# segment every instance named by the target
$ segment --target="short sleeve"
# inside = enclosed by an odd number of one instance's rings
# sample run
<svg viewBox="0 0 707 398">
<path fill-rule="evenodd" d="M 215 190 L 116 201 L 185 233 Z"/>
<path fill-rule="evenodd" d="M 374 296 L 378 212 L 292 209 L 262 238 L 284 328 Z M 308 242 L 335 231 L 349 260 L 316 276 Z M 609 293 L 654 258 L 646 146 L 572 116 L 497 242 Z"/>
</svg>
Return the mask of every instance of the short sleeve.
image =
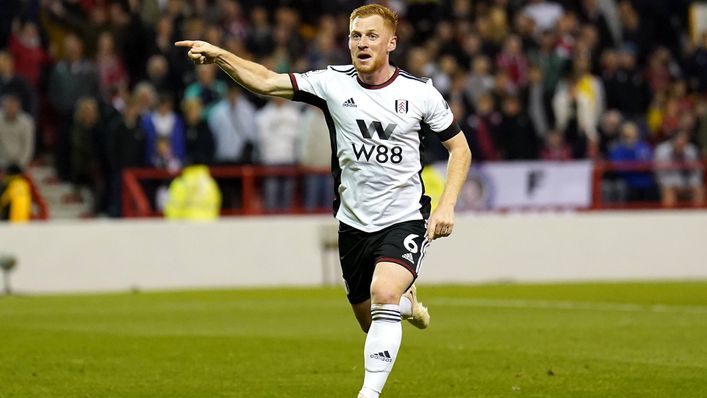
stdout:
<svg viewBox="0 0 707 398">
<path fill-rule="evenodd" d="M 426 82 L 428 92 L 425 111 L 423 120 L 442 142 L 452 138 L 461 131 L 458 125 L 454 120 L 453 114 L 448 104 L 437 89 L 432 84 L 431 79 Z"/>
<path fill-rule="evenodd" d="M 326 85 L 328 74 L 329 74 L 327 69 L 320 70 L 316 70 L 303 73 L 288 73 L 294 90 L 293 100 L 295 101 L 307 103 L 315 105 L 322 101 L 326 101 Z"/>
</svg>

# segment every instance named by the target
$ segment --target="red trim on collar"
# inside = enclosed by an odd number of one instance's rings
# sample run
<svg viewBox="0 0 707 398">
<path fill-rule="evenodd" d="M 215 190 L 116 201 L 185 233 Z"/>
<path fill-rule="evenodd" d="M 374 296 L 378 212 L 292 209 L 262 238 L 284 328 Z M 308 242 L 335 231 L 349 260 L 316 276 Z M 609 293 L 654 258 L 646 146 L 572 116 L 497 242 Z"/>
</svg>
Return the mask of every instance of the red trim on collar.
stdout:
<svg viewBox="0 0 707 398">
<path fill-rule="evenodd" d="M 385 82 L 377 85 L 372 85 L 365 83 L 361 81 L 357 73 L 356 81 L 364 88 L 369 89 L 380 89 L 385 87 L 389 85 L 396 79 L 399 74 L 400 70 L 396 65 L 393 75 Z"/>
</svg>

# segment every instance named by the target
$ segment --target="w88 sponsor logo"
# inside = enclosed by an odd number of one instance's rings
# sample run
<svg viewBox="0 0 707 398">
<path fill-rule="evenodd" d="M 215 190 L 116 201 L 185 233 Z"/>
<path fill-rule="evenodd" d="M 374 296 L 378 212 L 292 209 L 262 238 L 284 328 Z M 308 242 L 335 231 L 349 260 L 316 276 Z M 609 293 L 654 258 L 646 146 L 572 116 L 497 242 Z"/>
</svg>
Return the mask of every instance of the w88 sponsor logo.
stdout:
<svg viewBox="0 0 707 398">
<path fill-rule="evenodd" d="M 354 152 L 357 160 L 365 159 L 367 161 L 374 160 L 379 163 L 384 163 L 391 162 L 397 164 L 402 162 L 402 147 L 398 146 L 389 147 L 383 144 L 373 145 L 362 144 L 359 148 L 356 144 L 352 144 Z M 373 134 L 377 134 L 382 140 L 388 140 L 394 132 L 397 125 L 393 123 L 384 127 L 380 121 L 374 121 L 368 124 L 363 120 L 357 119 L 356 121 L 363 138 L 367 139 L 371 139 Z"/>
<path fill-rule="evenodd" d="M 370 161 L 372 159 L 379 163 L 386 163 L 389 161 L 396 164 L 400 163 L 402 160 L 402 147 L 396 146 L 390 148 L 384 145 L 369 145 L 363 144 L 359 147 L 355 144 L 353 144 L 353 149 L 357 160 L 365 159 L 366 161 Z"/>
</svg>

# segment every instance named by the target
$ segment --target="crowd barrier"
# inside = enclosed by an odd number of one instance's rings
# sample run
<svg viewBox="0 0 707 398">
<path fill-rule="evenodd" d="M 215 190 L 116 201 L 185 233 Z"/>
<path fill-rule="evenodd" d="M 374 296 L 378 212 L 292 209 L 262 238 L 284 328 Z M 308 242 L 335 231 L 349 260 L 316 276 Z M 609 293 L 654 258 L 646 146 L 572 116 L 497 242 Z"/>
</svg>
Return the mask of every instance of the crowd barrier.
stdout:
<svg viewBox="0 0 707 398">
<path fill-rule="evenodd" d="M 704 172 L 707 162 L 675 163 L 588 161 L 557 162 L 532 161 L 528 162 L 489 162 L 473 167 L 461 196 L 458 208 L 462 211 L 523 211 L 572 210 L 587 211 L 621 209 L 662 209 L 660 201 L 609 203 L 602 198 L 602 180 L 610 173 L 631 171 L 642 172 L 654 172 L 664 170 L 689 170 L 697 168 L 703 171 L 703 178 L 707 177 Z M 222 215 L 257 215 L 272 214 L 262 208 L 259 191 L 262 179 L 269 176 L 287 176 L 295 178 L 297 192 L 301 192 L 303 176 L 310 174 L 330 174 L 329 170 L 291 166 L 249 166 L 210 167 L 213 178 L 218 180 L 231 179 L 240 187 L 239 191 L 241 206 L 236 208 L 227 206 L 222 209 Z M 155 209 L 144 188 L 144 183 L 150 181 L 166 183 L 176 176 L 163 169 L 126 169 L 123 174 L 123 192 L 122 196 L 123 216 L 128 218 L 147 217 L 158 217 L 162 214 Z M 292 209 L 274 214 L 304 214 L 300 195 L 296 195 Z M 676 208 L 707 208 L 705 202 L 700 206 L 685 202 L 679 202 Z M 320 208 L 312 213 L 323 214 L 330 212 L 330 208 Z M 445 164 L 441 163 L 436 166 L 440 175 L 444 174 Z"/>
</svg>

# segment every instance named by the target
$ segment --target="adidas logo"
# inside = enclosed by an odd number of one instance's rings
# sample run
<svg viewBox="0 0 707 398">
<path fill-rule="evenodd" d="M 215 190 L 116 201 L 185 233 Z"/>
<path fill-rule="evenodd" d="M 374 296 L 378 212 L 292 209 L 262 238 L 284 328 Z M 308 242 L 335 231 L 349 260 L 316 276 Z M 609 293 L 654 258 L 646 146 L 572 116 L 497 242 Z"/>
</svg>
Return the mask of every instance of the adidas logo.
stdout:
<svg viewBox="0 0 707 398">
<path fill-rule="evenodd" d="M 388 351 L 386 350 L 387 351 L 379 352 L 380 353 L 370 355 L 370 357 L 374 359 L 378 359 L 387 362 L 392 362 L 392 359 Z"/>
<path fill-rule="evenodd" d="M 414 263 L 414 259 L 412 254 L 410 253 L 405 253 L 407 254 L 403 254 L 402 257 L 403 258 L 407 260 L 412 263 Z"/>
<path fill-rule="evenodd" d="M 357 107 L 357 105 L 355 103 L 353 98 L 349 98 L 349 99 L 343 102 L 342 106 L 347 107 Z"/>
</svg>

